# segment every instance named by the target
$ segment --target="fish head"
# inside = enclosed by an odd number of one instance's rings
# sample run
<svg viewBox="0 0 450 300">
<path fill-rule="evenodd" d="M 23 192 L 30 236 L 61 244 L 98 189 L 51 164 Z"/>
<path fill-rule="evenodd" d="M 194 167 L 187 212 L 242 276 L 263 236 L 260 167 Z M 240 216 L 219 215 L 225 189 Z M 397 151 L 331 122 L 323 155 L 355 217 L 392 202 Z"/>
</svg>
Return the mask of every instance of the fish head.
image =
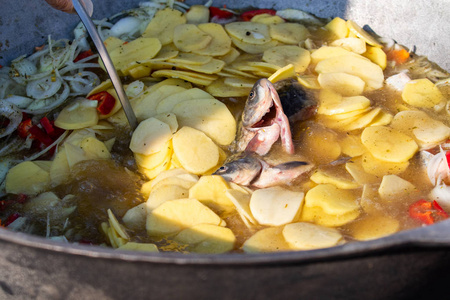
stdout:
<svg viewBox="0 0 450 300">
<path fill-rule="evenodd" d="M 261 171 L 262 166 L 259 160 L 249 155 L 243 154 L 240 155 L 232 156 L 217 170 L 212 174 L 222 176 L 225 180 L 246 186 L 250 184 L 254 179 L 258 177 Z"/>
<path fill-rule="evenodd" d="M 263 78 L 257 81 L 250 92 L 246 102 L 242 116 L 242 125 L 245 127 L 253 127 L 261 125 L 262 122 L 265 116 L 271 112 L 271 110 L 275 109 L 273 106 L 274 102 L 273 101 L 272 93 L 270 88 L 272 85 L 268 80 Z M 272 118 L 275 116 L 273 114 Z"/>
</svg>

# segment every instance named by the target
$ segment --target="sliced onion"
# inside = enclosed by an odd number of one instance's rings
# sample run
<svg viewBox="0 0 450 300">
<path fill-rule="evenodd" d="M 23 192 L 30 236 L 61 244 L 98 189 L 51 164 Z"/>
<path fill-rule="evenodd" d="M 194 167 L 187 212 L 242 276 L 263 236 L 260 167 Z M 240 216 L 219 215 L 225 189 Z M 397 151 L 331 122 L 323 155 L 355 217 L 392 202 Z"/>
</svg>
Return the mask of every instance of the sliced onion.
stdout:
<svg viewBox="0 0 450 300">
<path fill-rule="evenodd" d="M 135 17 L 125 17 L 117 22 L 110 30 L 110 34 L 113 36 L 118 37 L 125 35 L 131 36 L 135 34 L 139 29 L 140 25 L 142 21 L 139 19 Z"/>
<path fill-rule="evenodd" d="M 450 212 L 450 186 L 446 186 L 443 182 L 432 189 L 429 195 L 430 199 L 436 200 L 441 207 L 447 212 Z"/>
<path fill-rule="evenodd" d="M 34 100 L 30 98 L 16 95 L 12 95 L 4 99 L 4 100 L 17 106 L 18 108 L 23 109 L 27 108 Z"/>
<path fill-rule="evenodd" d="M 23 57 L 20 59 L 12 61 L 11 65 L 12 69 L 12 72 L 17 73 L 17 75 L 22 76 L 27 76 L 32 75 L 37 73 L 37 66 L 33 62 L 26 58 Z"/>
<path fill-rule="evenodd" d="M 0 100 L 0 115 L 10 120 L 9 124 L 4 128 L 0 129 L 0 138 L 4 137 L 11 134 L 11 133 L 15 131 L 22 120 L 22 113 L 20 109 L 15 105 L 5 100 Z"/>
<path fill-rule="evenodd" d="M 63 91 L 58 95 L 54 97 L 46 99 L 34 101 L 28 108 L 23 110 L 23 112 L 33 114 L 43 114 L 48 112 L 60 106 L 68 97 L 70 92 L 70 88 L 68 84 L 64 82 L 62 83 Z M 39 105 L 40 102 L 43 105 Z"/>
<path fill-rule="evenodd" d="M 431 158 L 428 162 L 427 167 L 427 173 L 430 180 L 433 185 L 438 185 L 440 182 L 440 180 L 444 180 L 450 177 L 450 169 L 447 160 L 446 156 L 446 152 L 441 149 L 443 148 L 441 148 L 439 153 L 438 153 Z"/>
<path fill-rule="evenodd" d="M 137 96 L 143 92 L 145 87 L 144 83 L 142 81 L 136 80 L 128 85 L 125 91 L 128 96 L 128 97 L 133 98 Z"/>
<path fill-rule="evenodd" d="M 50 145 L 41 151 L 32 155 L 32 156 L 25 158 L 24 161 L 31 161 L 36 159 L 43 155 L 49 151 L 54 147 L 59 145 L 65 138 L 68 135 L 68 131 L 65 131 L 61 136 Z"/>
<path fill-rule="evenodd" d="M 29 82 L 26 89 L 27 95 L 28 96 L 38 100 L 49 98 L 56 94 L 60 89 L 62 84 L 62 80 L 55 76 L 48 76 L 39 80 Z"/>
<path fill-rule="evenodd" d="M 71 76 L 65 76 L 62 78 L 68 82 L 70 87 L 73 95 L 85 95 L 89 93 L 92 89 L 100 83 L 100 79 L 95 73 L 87 71 L 83 71 Z"/>
</svg>

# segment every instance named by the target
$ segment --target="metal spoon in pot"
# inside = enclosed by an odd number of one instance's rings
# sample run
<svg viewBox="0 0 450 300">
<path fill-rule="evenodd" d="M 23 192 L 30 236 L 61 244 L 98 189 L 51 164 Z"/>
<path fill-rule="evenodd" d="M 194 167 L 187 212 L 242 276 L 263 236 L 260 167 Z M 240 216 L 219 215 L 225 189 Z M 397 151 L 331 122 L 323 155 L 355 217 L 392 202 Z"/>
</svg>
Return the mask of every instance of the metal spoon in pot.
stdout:
<svg viewBox="0 0 450 300">
<path fill-rule="evenodd" d="M 137 119 L 135 114 L 132 108 L 128 98 L 124 90 L 120 79 L 116 71 L 108 53 L 97 31 L 95 26 L 90 17 L 87 11 L 88 9 L 92 15 L 93 8 L 91 0 L 72 0 L 74 8 L 87 30 L 93 41 L 95 46 L 96 47 L 114 87 L 116 91 L 125 113 L 132 130 L 134 130 L 137 126 Z"/>
</svg>

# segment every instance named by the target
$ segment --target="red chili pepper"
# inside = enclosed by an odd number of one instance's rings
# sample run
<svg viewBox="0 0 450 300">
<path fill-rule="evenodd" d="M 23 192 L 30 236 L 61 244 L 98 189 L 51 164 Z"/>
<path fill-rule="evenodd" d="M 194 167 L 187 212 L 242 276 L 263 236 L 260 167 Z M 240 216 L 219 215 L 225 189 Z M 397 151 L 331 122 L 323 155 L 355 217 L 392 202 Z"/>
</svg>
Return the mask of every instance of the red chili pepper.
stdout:
<svg viewBox="0 0 450 300">
<path fill-rule="evenodd" d="M 233 17 L 233 13 L 229 11 L 227 11 L 217 7 L 209 7 L 210 12 L 210 16 L 211 18 L 215 17 L 219 19 L 228 19 L 232 17 Z"/>
<path fill-rule="evenodd" d="M 88 49 L 90 50 L 83 51 L 79 53 L 77 57 L 72 61 L 75 62 L 76 62 L 83 59 L 93 55 L 93 54 L 92 50 Z"/>
<path fill-rule="evenodd" d="M 412 204 L 409 208 L 409 213 L 412 218 L 418 220 L 424 224 L 429 225 L 433 224 L 438 221 L 448 218 L 448 214 L 444 211 L 436 201 L 432 201 L 432 202 L 422 199 Z"/>
<path fill-rule="evenodd" d="M 27 119 L 24 119 L 19 125 L 17 129 L 18 135 L 25 140 L 30 133 L 29 129 L 33 126 L 31 118 Z"/>
<path fill-rule="evenodd" d="M 12 223 L 20 217 L 22 216 L 18 213 L 13 213 L 15 214 L 10 215 L 6 220 L 2 226 L 6 227 Z"/>
<path fill-rule="evenodd" d="M 446 157 L 447 163 L 449 166 L 450 168 L 450 151 L 447 151 L 445 155 Z"/>
<path fill-rule="evenodd" d="M 98 103 L 97 109 L 100 114 L 105 115 L 109 114 L 115 106 L 116 100 L 112 95 L 105 91 L 94 94 L 88 97 L 89 100 L 97 100 L 99 104 Z"/>
<path fill-rule="evenodd" d="M 254 10 L 245 12 L 241 14 L 241 19 L 244 21 L 250 21 L 254 16 L 262 14 L 267 14 L 274 15 L 276 14 L 276 10 L 268 9 L 257 9 L 259 10 Z"/>
<path fill-rule="evenodd" d="M 43 117 L 40 121 L 40 123 L 48 135 L 51 136 L 54 132 L 55 130 L 52 124 L 47 117 Z"/>
</svg>

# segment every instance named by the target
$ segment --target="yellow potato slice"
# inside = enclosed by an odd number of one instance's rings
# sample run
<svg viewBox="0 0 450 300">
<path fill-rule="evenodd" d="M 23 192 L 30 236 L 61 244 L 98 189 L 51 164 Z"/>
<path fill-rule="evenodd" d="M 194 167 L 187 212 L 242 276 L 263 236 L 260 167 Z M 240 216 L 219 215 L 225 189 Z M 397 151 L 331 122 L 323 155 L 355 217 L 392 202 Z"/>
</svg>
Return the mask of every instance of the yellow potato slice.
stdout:
<svg viewBox="0 0 450 300">
<path fill-rule="evenodd" d="M 161 48 L 157 55 L 150 60 L 151 61 L 153 62 L 158 61 L 165 61 L 176 57 L 179 55 L 179 51 L 178 50 L 174 44 L 169 44 L 161 47 Z M 146 62 L 141 62 L 144 63 Z"/>
<path fill-rule="evenodd" d="M 204 55 L 218 56 L 225 55 L 231 50 L 231 40 L 224 29 L 220 24 L 210 23 L 205 22 L 205 24 L 199 24 L 198 29 L 210 36 L 212 39 L 210 43 L 205 47 L 200 49 L 192 50 L 193 53 Z"/>
<path fill-rule="evenodd" d="M 187 198 L 189 194 L 189 190 L 179 185 L 172 184 L 165 184 L 167 185 L 162 185 L 152 189 L 152 190 L 146 203 L 147 211 L 150 211 L 156 208 L 163 203 L 167 201 Z"/>
<path fill-rule="evenodd" d="M 380 160 L 374 157 L 370 152 L 367 152 L 362 155 L 362 161 L 361 163 L 364 171 L 370 174 L 381 177 L 387 174 L 399 174 L 405 171 L 409 165 L 409 161 L 403 162 L 391 162 Z"/>
<path fill-rule="evenodd" d="M 338 17 L 335 17 L 334 19 L 325 25 L 325 28 L 329 31 L 337 38 L 343 38 L 347 37 L 348 33 L 349 30 L 347 26 L 346 21 Z"/>
<path fill-rule="evenodd" d="M 242 247 L 243 251 L 247 253 L 262 253 L 282 251 L 288 251 L 292 250 L 291 246 L 287 243 L 282 233 L 284 227 L 270 227 L 261 230 L 257 232 L 248 239 L 244 243 Z"/>
<path fill-rule="evenodd" d="M 356 221 L 349 225 L 350 235 L 357 240 L 365 241 L 370 240 L 381 238 L 395 233 L 400 229 L 400 225 L 399 221 L 391 217 L 378 215 L 372 216 L 369 215 L 363 219 Z"/>
<path fill-rule="evenodd" d="M 372 46 L 379 47 L 381 48 L 382 46 L 374 37 L 369 34 L 357 24 L 353 21 L 351 20 L 347 20 L 347 26 L 351 32 L 357 36 L 359 38 L 363 40 L 368 44 Z"/>
<path fill-rule="evenodd" d="M 167 178 L 174 177 L 184 174 L 190 174 L 185 170 L 180 168 L 178 169 L 172 169 L 162 172 L 155 178 L 151 181 L 150 182 L 150 189 L 154 187 L 157 183 Z"/>
<path fill-rule="evenodd" d="M 312 174 L 310 178 L 312 181 L 318 184 L 323 184 L 327 183 L 332 184 L 338 188 L 343 189 L 355 189 L 359 187 L 361 185 L 354 181 L 349 179 L 342 176 L 337 176 L 333 174 L 330 174 L 323 170 L 318 170 Z"/>
<path fill-rule="evenodd" d="M 171 113 L 164 113 L 154 116 L 154 117 L 159 120 L 169 125 L 170 128 L 173 134 L 174 133 L 178 130 L 178 122 L 175 114 Z"/>
<path fill-rule="evenodd" d="M 267 62 L 273 64 L 283 67 L 289 64 L 293 64 L 296 72 L 300 73 L 305 71 L 308 66 L 310 62 L 310 55 L 309 51 L 297 46 L 277 46 L 265 51 L 262 59 Z"/>
<path fill-rule="evenodd" d="M 183 13 L 177 10 L 169 8 L 158 11 L 150 22 L 142 35 L 144 37 L 152 37 L 156 38 L 160 41 L 162 45 L 166 45 L 173 42 L 174 30 L 176 26 L 186 23 L 186 18 Z"/>
<path fill-rule="evenodd" d="M 178 49 L 185 52 L 191 52 L 191 51 L 205 48 L 212 40 L 212 37 L 208 34 L 200 30 L 196 25 L 192 24 L 182 24 L 175 27 L 173 35 L 173 42 Z"/>
<path fill-rule="evenodd" d="M 342 153 L 350 157 L 356 157 L 361 155 L 366 152 L 366 148 L 363 145 L 360 139 L 359 135 L 354 135 L 346 134 L 343 138 L 339 140 L 339 143 L 341 147 Z"/>
<path fill-rule="evenodd" d="M 215 211 L 221 210 L 230 211 L 233 204 L 230 200 L 225 194 L 228 189 L 230 189 L 228 182 L 224 180 L 221 176 L 215 175 L 209 175 L 200 177 L 199 181 L 189 189 L 189 198 L 193 198 L 198 200 L 204 204 L 211 208 Z"/>
<path fill-rule="evenodd" d="M 417 152 L 418 146 L 413 139 L 397 130 L 384 126 L 372 126 L 364 129 L 361 136 L 361 140 L 363 144 L 375 158 L 385 161 L 397 163 L 406 162 Z"/>
<path fill-rule="evenodd" d="M 217 59 L 219 59 L 225 62 L 227 65 L 232 63 L 233 62 L 240 56 L 240 52 L 234 48 L 230 46 L 230 47 L 229 51 L 225 54 L 221 56 L 218 56 Z"/>
<path fill-rule="evenodd" d="M 96 125 L 99 118 L 97 110 L 97 101 L 88 100 L 84 99 L 78 99 L 61 110 L 61 111 L 55 121 L 55 125 L 60 128 L 67 130 L 79 129 Z"/>
<path fill-rule="evenodd" d="M 260 15 L 256 15 L 249 21 L 253 22 L 265 24 L 267 25 L 284 23 L 285 21 L 280 17 L 275 15 L 265 14 L 258 14 Z"/>
<path fill-rule="evenodd" d="M 326 59 L 338 56 L 349 55 L 354 55 L 359 57 L 360 56 L 350 51 L 340 47 L 324 46 L 323 46 L 318 49 L 313 51 L 311 54 L 311 63 L 315 65 L 316 64 L 321 61 Z M 361 58 L 365 59 L 364 57 Z"/>
<path fill-rule="evenodd" d="M 135 160 L 137 165 L 146 169 L 152 169 L 164 163 L 165 161 L 170 160 L 173 151 L 172 148 L 172 141 L 168 140 L 162 147 L 160 151 L 154 153 L 149 155 L 146 155 L 138 153 L 134 153 Z"/>
<path fill-rule="evenodd" d="M 328 118 L 339 121 L 344 121 L 351 120 L 351 122 L 350 123 L 356 120 L 356 119 L 360 117 L 366 113 L 371 111 L 372 109 L 371 107 L 367 107 L 363 109 L 359 109 L 343 113 L 335 114 L 332 115 Z M 346 122 L 339 123 L 343 125 L 348 125 L 349 123 L 347 122 Z"/>
<path fill-rule="evenodd" d="M 108 79 L 104 81 L 91 90 L 86 97 L 88 97 L 92 95 L 100 92 L 105 91 L 113 87 L 112 83 L 110 79 Z"/>
<path fill-rule="evenodd" d="M 351 124 L 344 125 L 343 129 L 347 131 L 350 131 L 363 128 L 369 125 L 374 119 L 381 111 L 381 108 L 377 107 L 378 108 L 374 108 L 367 112 L 361 115 L 355 120 L 350 123 Z"/>
<path fill-rule="evenodd" d="M 366 172 L 362 165 L 362 161 L 361 157 L 356 157 L 358 158 L 354 158 L 346 163 L 345 167 L 346 169 L 354 179 L 356 182 L 362 185 L 376 183 L 380 182 L 380 178 L 382 175 L 381 176 L 377 176 Z"/>
<path fill-rule="evenodd" d="M 177 133 L 173 135 L 173 143 L 174 153 L 184 169 L 195 174 L 202 174 L 217 165 L 219 158 L 219 151 L 217 145 L 206 135 L 201 131 L 187 126 L 181 125 L 184 126 Z"/>
<path fill-rule="evenodd" d="M 422 111 L 416 111 L 408 110 L 397 113 L 392 120 L 391 127 L 400 131 L 405 134 L 414 138 L 421 148 L 429 148 L 442 143 L 450 136 L 450 128 L 445 125 L 441 122 L 433 119 L 426 113 Z"/>
<path fill-rule="evenodd" d="M 133 133 L 130 143 L 130 148 L 133 152 L 148 155 L 161 151 L 166 146 L 168 141 L 172 138 L 172 132 L 167 124 L 155 118 L 150 118 L 140 123 Z"/>
<path fill-rule="evenodd" d="M 180 127 L 187 126 L 194 128 L 203 132 L 216 143 L 220 145 L 229 145 L 234 140 L 236 132 L 236 122 L 234 117 L 228 109 L 226 105 L 215 99 L 196 99 L 184 101 L 178 104 L 173 108 L 173 112 L 177 116 Z M 177 153 L 177 156 L 180 160 L 180 156 Z"/>
<path fill-rule="evenodd" d="M 231 37 L 235 38 L 244 43 L 251 44 L 261 45 L 271 41 L 271 38 L 269 32 L 269 26 L 265 24 L 258 23 L 252 22 L 233 22 L 225 25 L 225 29 Z"/>
<path fill-rule="evenodd" d="M 147 212 L 146 203 L 142 203 L 128 210 L 122 218 L 122 220 L 126 227 L 133 230 L 143 230 L 145 227 Z"/>
<path fill-rule="evenodd" d="M 303 25 L 296 23 L 282 23 L 278 24 L 270 24 L 270 34 L 271 38 L 279 41 L 286 44 L 290 44 L 297 45 L 301 42 L 305 40 L 310 34 L 307 28 Z"/>
<path fill-rule="evenodd" d="M 224 66 L 223 71 L 218 73 L 218 75 L 225 77 L 240 77 L 238 76 L 245 77 L 254 78 L 258 78 L 257 76 L 244 72 L 238 70 L 233 67 L 233 65 L 231 65 L 231 67 Z"/>
<path fill-rule="evenodd" d="M 348 38 L 344 38 L 333 41 L 330 45 L 330 46 L 334 46 L 341 47 L 345 49 L 358 54 L 362 54 L 366 52 L 366 43 L 362 39 L 349 37 Z"/>
<path fill-rule="evenodd" d="M 159 251 L 156 245 L 152 243 L 142 243 L 132 242 L 128 242 L 123 245 L 117 248 L 117 250 L 139 251 L 146 252 L 159 252 Z"/>
<path fill-rule="evenodd" d="M 308 250 L 331 247 L 343 242 L 343 236 L 339 232 L 339 231 L 333 228 L 329 228 L 309 223 L 300 222 L 298 223 L 289 224 L 284 227 L 282 232 L 283 236 L 292 249 L 303 250 Z"/>
<path fill-rule="evenodd" d="M 416 107 L 431 108 L 445 100 L 444 97 L 438 88 L 427 78 L 423 78 L 409 81 L 405 86 L 402 92 L 402 99 L 407 103 L 411 105 Z"/>
<path fill-rule="evenodd" d="M 387 64 L 387 56 L 383 49 L 378 47 L 367 46 L 367 50 L 362 55 L 367 58 L 371 60 L 374 63 L 380 66 L 383 70 L 386 68 Z"/>
<path fill-rule="evenodd" d="M 82 140 L 80 144 L 80 148 L 85 152 L 85 155 L 87 159 L 110 159 L 111 155 L 105 144 L 101 141 L 94 137 L 86 137 L 86 138 Z"/>
<path fill-rule="evenodd" d="M 269 188 L 259 189 L 254 191 L 251 197 L 249 206 L 253 216 L 261 225 L 278 226 L 293 222 L 299 216 L 301 207 L 303 203 L 304 193 L 291 191 L 280 187 L 271 187 Z"/>
<path fill-rule="evenodd" d="M 252 78 L 246 78 L 240 77 L 242 78 L 234 77 L 224 78 L 224 84 L 231 87 L 241 88 L 245 88 L 249 89 L 253 88 L 254 85 L 257 80 Z"/>
<path fill-rule="evenodd" d="M 40 193 L 44 191 L 48 188 L 50 183 L 50 179 L 49 172 L 43 169 L 35 163 L 31 161 L 26 161 L 18 164 L 10 169 L 7 174 L 5 180 L 5 189 L 7 193 L 18 194 L 35 195 Z"/>
<path fill-rule="evenodd" d="M 138 61 L 151 59 L 158 53 L 161 48 L 161 44 L 159 40 L 155 38 L 148 38 L 140 37 L 128 43 L 123 44 L 113 50 L 109 53 L 114 66 L 118 71 L 126 67 L 131 63 Z"/>
<path fill-rule="evenodd" d="M 418 192 L 418 191 L 414 185 L 408 181 L 403 179 L 396 175 L 385 175 L 382 180 L 378 191 L 381 198 L 384 201 L 390 202 L 391 201 L 398 201 L 403 198 L 410 197 L 414 194 Z"/>
<path fill-rule="evenodd" d="M 370 100 L 364 96 L 341 97 L 340 95 L 330 90 L 322 90 L 319 95 L 319 102 L 318 113 L 320 114 L 331 115 L 347 113 L 354 111 L 361 110 L 365 109 L 370 106 Z"/>
<path fill-rule="evenodd" d="M 298 82 L 303 86 L 307 88 L 314 89 L 321 89 L 321 87 L 317 79 L 317 76 L 313 75 L 301 75 L 297 77 Z"/>
<path fill-rule="evenodd" d="M 185 64 L 179 67 L 181 68 L 190 70 L 195 71 L 201 73 L 209 74 L 213 74 L 217 73 L 221 71 L 225 65 L 225 62 L 222 61 L 217 59 L 212 59 L 210 62 L 202 65 L 198 65 L 192 64 L 194 65 Z"/>
<path fill-rule="evenodd" d="M 171 157 L 169 156 L 167 156 L 163 163 L 159 165 L 152 169 L 147 169 L 140 167 L 139 168 L 140 172 L 142 172 L 147 178 L 151 180 L 157 177 L 160 173 L 169 169 L 171 165 Z"/>
<path fill-rule="evenodd" d="M 249 54 L 259 54 L 264 52 L 265 51 L 278 45 L 278 41 L 274 40 L 271 40 L 263 44 L 252 44 L 244 42 L 241 40 L 234 37 L 231 37 L 232 43 L 238 48 Z"/>
<path fill-rule="evenodd" d="M 175 105 L 184 101 L 188 100 L 214 98 L 210 94 L 200 89 L 196 88 L 192 88 L 187 90 L 176 93 L 169 96 L 160 101 L 156 108 L 156 112 L 159 114 L 168 113 L 172 111 Z"/>
<path fill-rule="evenodd" d="M 385 111 L 381 110 L 379 114 L 375 117 L 369 125 L 370 126 L 376 126 L 389 125 L 391 122 L 393 118 L 393 116 L 389 113 Z"/>
<path fill-rule="evenodd" d="M 366 84 L 365 91 L 377 90 L 383 86 L 384 78 L 383 70 L 377 65 L 373 63 L 369 60 L 359 55 L 341 55 L 322 60 L 317 63 L 315 70 L 318 73 L 347 73 L 361 78 Z"/>
<path fill-rule="evenodd" d="M 306 192 L 305 201 L 301 218 L 304 221 L 313 222 L 320 225 L 334 227 L 343 225 L 357 218 L 360 214 L 357 194 L 349 190 L 340 189 L 331 184 L 320 184 Z"/>
<path fill-rule="evenodd" d="M 226 253 L 233 250 L 236 238 L 232 231 L 228 228 L 210 224 L 199 224 L 183 230 L 174 237 L 174 241 L 183 244 L 187 244 L 188 246 L 186 250 L 193 253 L 214 254 Z"/>
<path fill-rule="evenodd" d="M 210 15 L 209 8 L 203 5 L 192 5 L 189 9 L 185 14 L 186 19 L 188 24 L 196 24 L 207 23 L 209 20 Z"/>
<path fill-rule="evenodd" d="M 296 77 L 296 75 L 295 68 L 293 64 L 289 64 L 279 69 L 269 77 L 268 78 L 269 81 L 273 83 L 290 78 Z"/>
<path fill-rule="evenodd" d="M 111 36 L 106 39 L 105 38 L 104 44 L 107 49 L 108 52 L 110 52 L 115 49 L 124 44 L 125 42 L 125 41 L 113 36 Z"/>
<path fill-rule="evenodd" d="M 225 226 L 225 222 L 216 214 L 210 209 L 195 199 L 178 199 L 164 202 L 155 209 L 150 212 L 147 218 L 146 226 L 147 232 L 149 236 L 165 236 L 177 233 L 184 229 L 201 224 L 209 224 L 221 226 Z"/>
<path fill-rule="evenodd" d="M 161 101 L 170 95 L 178 93 L 187 90 L 183 87 L 171 85 L 163 85 L 158 88 L 152 91 L 153 92 L 146 91 L 138 98 L 134 101 L 132 105 L 134 109 L 138 121 L 140 121 L 153 117 L 157 114 L 156 108 Z"/>
<path fill-rule="evenodd" d="M 111 210 L 112 209 L 108 209 L 107 211 L 110 228 L 114 229 L 114 230 L 120 237 L 124 239 L 129 240 L 130 238 L 125 229 L 118 221 L 117 219 Z"/>
<path fill-rule="evenodd" d="M 52 162 L 49 173 L 51 185 L 56 186 L 68 180 L 70 175 L 70 170 L 69 165 L 67 160 L 67 156 L 65 150 L 60 148 L 60 151 L 57 152 Z"/>
<path fill-rule="evenodd" d="M 209 85 L 212 81 L 216 80 L 218 78 L 216 76 L 210 75 L 207 76 L 202 74 L 191 72 L 186 71 L 168 70 L 159 70 L 152 73 L 152 77 L 158 78 L 161 77 L 169 77 L 182 79 L 201 86 L 205 86 Z"/>
<path fill-rule="evenodd" d="M 345 73 L 320 73 L 317 79 L 319 83 L 322 88 L 332 90 L 338 93 L 343 96 L 355 96 L 360 95 L 364 92 L 365 83 L 363 80 L 356 76 Z"/>
<path fill-rule="evenodd" d="M 203 65 L 208 63 L 213 59 L 211 56 L 207 55 L 201 55 L 192 53 L 188 53 L 180 52 L 177 56 L 168 60 L 168 62 L 182 64 L 199 65 Z"/>
<path fill-rule="evenodd" d="M 233 203 L 241 218 L 248 227 L 250 227 L 249 223 L 253 224 L 257 224 L 257 222 L 254 218 L 252 214 L 249 206 L 251 197 L 251 193 L 248 193 L 245 189 L 239 190 L 233 188 L 226 190 L 225 194 L 228 199 Z"/>
<path fill-rule="evenodd" d="M 188 190 L 198 182 L 198 176 L 191 174 L 190 174 L 186 172 L 186 173 L 175 175 L 170 176 L 166 178 L 161 179 L 156 182 L 153 183 L 152 187 L 152 191 L 157 189 L 163 186 L 174 186 L 176 185 Z M 185 199 L 188 195 L 188 194 L 184 197 Z"/>
</svg>

